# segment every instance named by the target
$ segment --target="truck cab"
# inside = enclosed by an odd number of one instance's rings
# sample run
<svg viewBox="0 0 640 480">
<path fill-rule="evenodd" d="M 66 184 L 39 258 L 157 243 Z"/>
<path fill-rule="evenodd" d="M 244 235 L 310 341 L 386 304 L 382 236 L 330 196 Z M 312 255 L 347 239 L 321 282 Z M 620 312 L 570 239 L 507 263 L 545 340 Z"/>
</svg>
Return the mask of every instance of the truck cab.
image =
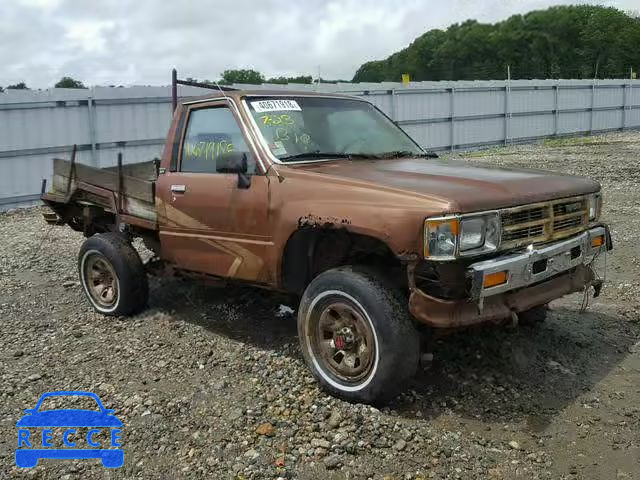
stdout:
<svg viewBox="0 0 640 480">
<path fill-rule="evenodd" d="M 494 168 L 461 161 L 440 159 L 426 151 L 365 98 L 292 91 L 226 91 L 180 104 L 176 109 L 155 179 L 141 185 L 120 171 L 110 180 L 102 173 L 60 167 L 58 184 L 68 188 L 42 197 L 56 211 L 56 221 L 68 224 L 89 236 L 79 255 L 79 273 L 87 297 L 99 313 L 114 315 L 133 314 L 143 309 L 147 300 L 146 274 L 162 272 L 245 282 L 292 294 L 299 300 L 297 315 L 301 351 L 316 380 L 329 392 L 353 401 L 381 402 L 399 393 L 418 365 L 421 337 L 436 329 L 443 330 L 490 322 L 541 321 L 549 302 L 564 295 L 593 287 L 598 294 L 602 284 L 594 269 L 594 261 L 612 248 L 608 227 L 600 219 L 602 200 L 599 183 L 585 178 L 540 171 Z M 155 260 L 144 266 L 130 242 L 140 236 L 154 252 Z M 150 264 L 170 267 L 150 269 Z"/>
</svg>

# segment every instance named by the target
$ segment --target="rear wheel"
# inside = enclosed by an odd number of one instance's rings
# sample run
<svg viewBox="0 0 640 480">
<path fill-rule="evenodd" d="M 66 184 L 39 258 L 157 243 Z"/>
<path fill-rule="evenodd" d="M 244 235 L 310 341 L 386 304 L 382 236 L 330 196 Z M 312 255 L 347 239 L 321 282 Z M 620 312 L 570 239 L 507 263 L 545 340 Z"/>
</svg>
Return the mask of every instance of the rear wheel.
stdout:
<svg viewBox="0 0 640 480">
<path fill-rule="evenodd" d="M 414 327 L 402 297 L 378 275 L 371 271 L 354 267 L 342 267 L 322 273 L 312 281 L 303 294 L 298 314 L 298 331 L 303 355 L 314 376 L 323 388 L 332 394 L 355 402 L 378 403 L 391 399 L 403 389 L 408 379 L 415 374 L 419 357 L 419 334 Z"/>
<path fill-rule="evenodd" d="M 83 289 L 92 306 L 100 313 L 113 316 L 128 315 L 134 314 L 142 310 L 146 307 L 148 299 L 148 286 L 146 273 L 138 253 L 122 235 L 115 233 L 104 233 L 95 235 L 87 239 L 81 247 L 78 259 L 79 275 Z"/>
</svg>

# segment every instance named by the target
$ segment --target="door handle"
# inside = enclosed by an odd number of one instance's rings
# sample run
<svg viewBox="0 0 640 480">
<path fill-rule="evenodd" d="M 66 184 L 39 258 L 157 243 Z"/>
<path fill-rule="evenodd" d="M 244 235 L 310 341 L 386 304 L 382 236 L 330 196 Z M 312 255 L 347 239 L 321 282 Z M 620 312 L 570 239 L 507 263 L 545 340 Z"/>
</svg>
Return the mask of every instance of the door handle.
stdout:
<svg viewBox="0 0 640 480">
<path fill-rule="evenodd" d="M 171 185 L 171 192 L 176 193 L 185 193 L 186 191 L 186 185 Z"/>
</svg>

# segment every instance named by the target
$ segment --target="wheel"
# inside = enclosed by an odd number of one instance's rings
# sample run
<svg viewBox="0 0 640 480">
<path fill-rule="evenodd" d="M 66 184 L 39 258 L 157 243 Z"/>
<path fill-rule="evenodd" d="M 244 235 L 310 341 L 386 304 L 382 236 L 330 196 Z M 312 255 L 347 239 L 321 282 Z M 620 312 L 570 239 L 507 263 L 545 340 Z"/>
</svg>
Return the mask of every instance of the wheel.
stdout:
<svg viewBox="0 0 640 480">
<path fill-rule="evenodd" d="M 142 310 L 146 307 L 148 299 L 148 286 L 147 277 L 139 255 L 131 245 L 122 235 L 110 232 L 92 236 L 85 241 L 80 250 L 78 260 L 79 275 L 84 292 L 96 311 L 106 315 L 117 316 L 134 314 Z"/>
<path fill-rule="evenodd" d="M 341 267 L 324 272 L 314 279 L 306 289 L 302 297 L 298 314 L 298 330 L 300 343 L 304 358 L 312 373 L 321 386 L 330 393 L 350 401 L 366 403 L 382 403 L 396 396 L 403 388 L 407 380 L 415 374 L 419 359 L 419 335 L 399 293 L 374 272 L 354 267 Z"/>
<path fill-rule="evenodd" d="M 548 304 L 543 304 L 545 305 L 538 306 L 525 311 L 518 314 L 518 320 L 521 325 L 529 326 L 533 326 L 541 323 L 545 321 L 549 310 Z"/>
</svg>

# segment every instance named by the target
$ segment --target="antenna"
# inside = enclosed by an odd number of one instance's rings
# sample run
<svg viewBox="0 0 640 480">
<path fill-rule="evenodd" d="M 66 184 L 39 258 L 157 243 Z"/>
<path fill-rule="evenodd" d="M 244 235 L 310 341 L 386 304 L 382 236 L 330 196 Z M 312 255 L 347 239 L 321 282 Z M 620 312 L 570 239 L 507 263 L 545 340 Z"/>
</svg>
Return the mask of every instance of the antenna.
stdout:
<svg viewBox="0 0 640 480">
<path fill-rule="evenodd" d="M 225 99 L 228 100 L 230 100 L 229 99 L 222 88 L 220 86 L 217 81 L 214 80 L 212 81 L 217 88 Z"/>
</svg>

